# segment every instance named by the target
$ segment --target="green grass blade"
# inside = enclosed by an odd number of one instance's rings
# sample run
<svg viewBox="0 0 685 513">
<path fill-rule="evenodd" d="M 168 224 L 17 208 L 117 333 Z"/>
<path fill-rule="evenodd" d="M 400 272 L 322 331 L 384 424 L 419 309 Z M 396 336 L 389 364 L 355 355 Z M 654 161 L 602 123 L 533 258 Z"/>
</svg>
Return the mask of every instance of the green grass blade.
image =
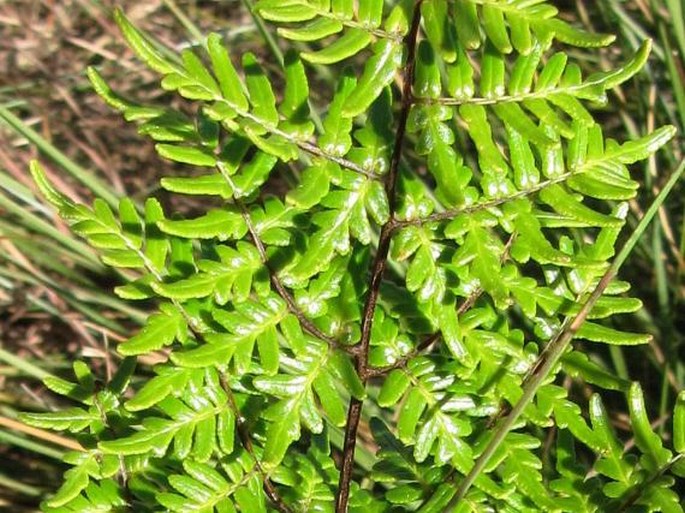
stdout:
<svg viewBox="0 0 685 513">
<path fill-rule="evenodd" d="M 112 192 L 111 188 L 99 180 L 95 174 L 81 167 L 70 159 L 53 145 L 6 108 L 0 105 L 0 119 L 4 122 L 17 133 L 24 137 L 41 151 L 69 173 L 80 182 L 87 187 L 96 195 L 102 198 L 109 204 L 114 206 L 118 204 L 118 196 Z"/>
</svg>

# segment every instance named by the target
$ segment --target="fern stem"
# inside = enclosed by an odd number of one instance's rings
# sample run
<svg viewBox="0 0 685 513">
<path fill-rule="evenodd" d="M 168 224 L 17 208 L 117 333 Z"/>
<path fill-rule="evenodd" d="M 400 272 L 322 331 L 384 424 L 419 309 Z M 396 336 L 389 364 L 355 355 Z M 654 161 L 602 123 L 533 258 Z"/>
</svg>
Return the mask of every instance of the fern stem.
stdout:
<svg viewBox="0 0 685 513">
<path fill-rule="evenodd" d="M 370 375 L 368 360 L 374 313 L 380 291 L 380 287 L 387 262 L 391 239 L 397 224 L 395 219 L 397 178 L 404 145 L 409 112 L 414 101 L 412 86 L 414 79 L 415 57 L 418 33 L 421 21 L 421 5 L 423 0 L 415 0 L 410 29 L 405 38 L 406 60 L 403 71 L 402 100 L 398 121 L 390 167 L 385 183 L 385 188 L 389 205 L 389 220 L 382 226 L 375 258 L 373 263 L 367 296 L 362 316 L 360 341 L 357 345 L 359 351 L 356 356 L 356 366 L 361 380 L 365 385 Z M 336 513 L 347 513 L 357 434 L 364 400 L 351 397 L 345 430 L 342 461 L 336 503 Z"/>
<path fill-rule="evenodd" d="M 249 433 L 245 430 L 241 420 L 241 416 L 232 392 L 222 375 L 222 387 L 226 393 L 228 398 L 229 406 L 233 412 L 242 444 L 245 449 L 255 461 L 255 468 L 262 478 L 263 487 L 265 492 L 276 508 L 282 513 L 292 513 L 292 511 L 281 498 L 255 454 L 253 448 Z M 122 235 L 120 236 L 128 249 L 136 253 L 143 262 L 146 269 L 160 284 L 164 278 L 163 274 L 158 271 L 148 257 L 133 243 L 127 238 Z M 206 342 L 205 338 L 202 333 L 195 328 L 195 324 L 191 315 L 181 302 L 173 298 L 171 302 L 174 306 L 184 318 L 192 334 L 197 340 Z M 249 227 L 251 225 L 251 220 L 248 215 L 246 222 L 250 221 Z M 239 204 L 243 209 L 244 207 L 240 202 Z"/>
<path fill-rule="evenodd" d="M 273 269 L 269 268 L 266 249 L 258 234 L 248 210 L 244 203 L 239 199 L 234 196 L 233 200 L 240 210 L 254 244 L 267 271 L 272 285 L 278 294 L 286 303 L 290 312 L 296 316 L 302 327 L 314 337 L 328 344 L 330 347 L 348 352 L 354 352 L 352 348 L 342 345 L 338 341 L 322 332 L 304 313 L 298 306 L 293 297 L 282 283 Z M 235 190 L 235 186 L 229 174 L 222 163 L 218 162 L 217 167 L 222 176 L 233 190 Z"/>
<path fill-rule="evenodd" d="M 632 506 L 641 498 L 645 491 L 649 490 L 651 485 L 655 483 L 658 479 L 685 457 L 685 453 L 679 453 L 664 465 L 656 470 L 650 477 L 650 478 L 637 485 L 632 493 L 628 495 L 616 512 L 619 513 L 626 511 Z"/>
<path fill-rule="evenodd" d="M 461 483 L 455 495 L 446 507 L 446 511 L 452 511 L 465 496 L 471 486 L 482 472 L 524 410 L 535 396 L 539 388 L 547 379 L 561 357 L 567 350 L 571 341 L 584 322 L 594 306 L 628 257 L 673 188 L 685 170 L 685 160 L 683 160 L 653 202 L 610 266 L 585 302 L 576 316 L 571 319 L 567 319 L 539 357 L 531 372 L 523 383 L 523 394 L 511 411 L 496 427 L 492 438 L 470 472 Z"/>
<path fill-rule="evenodd" d="M 385 375 L 394 370 L 400 368 L 404 368 L 412 359 L 429 350 L 435 343 L 439 341 L 442 335 L 440 330 L 427 337 L 413 350 L 397 361 L 393 364 L 384 367 L 368 369 L 370 377 L 377 377 Z M 484 292 L 482 288 L 478 287 L 467 297 L 457 309 L 457 316 L 461 316 L 471 309 Z M 504 262 L 509 258 L 509 251 L 516 237 L 515 233 L 508 238 L 503 250 L 501 261 Z"/>
<path fill-rule="evenodd" d="M 293 510 L 284 502 L 260 462 L 255 453 L 251 438 L 249 432 L 246 428 L 232 390 L 224 373 L 222 372 L 219 377 L 221 386 L 228 398 L 229 407 L 233 413 L 235 419 L 237 431 L 242 445 L 255 462 L 255 468 L 262 478 L 264 490 L 266 494 L 276 509 L 282 513 L 292 513 Z"/>
<path fill-rule="evenodd" d="M 452 220 L 460 215 L 467 214 L 472 214 L 478 212 L 510 202 L 514 200 L 523 198 L 541 191 L 546 188 L 556 184 L 563 183 L 573 176 L 583 173 L 582 168 L 581 170 L 565 173 L 550 179 L 540 182 L 530 188 L 521 190 L 511 195 L 497 198 L 465 206 L 436 213 L 423 218 L 419 218 L 397 221 L 396 226 L 397 229 L 407 226 L 419 226 L 433 222 Z"/>
</svg>

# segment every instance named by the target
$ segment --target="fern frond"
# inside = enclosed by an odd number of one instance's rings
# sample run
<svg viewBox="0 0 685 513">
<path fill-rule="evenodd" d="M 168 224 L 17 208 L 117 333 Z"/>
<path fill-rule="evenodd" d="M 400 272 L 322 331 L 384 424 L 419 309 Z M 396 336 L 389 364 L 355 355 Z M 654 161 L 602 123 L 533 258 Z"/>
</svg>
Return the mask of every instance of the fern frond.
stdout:
<svg viewBox="0 0 685 513">
<path fill-rule="evenodd" d="M 260 0 L 254 13 L 278 25 L 278 34 L 305 46 L 286 52 L 280 76 L 271 76 L 252 52 L 235 59 L 215 33 L 195 52 L 165 52 L 117 10 L 114 17 L 130 46 L 147 65 L 161 75 L 161 87 L 194 104 L 194 110 L 141 105 L 118 96 L 93 68 L 88 73 L 96 93 L 153 141 L 160 156 L 180 165 L 161 181 L 163 191 L 207 200 L 191 213 L 164 212 L 159 201 L 77 204 L 54 188 L 36 163 L 31 166 L 37 186 L 63 217 L 127 281 L 115 293 L 130 300 L 154 299 L 158 305 L 139 332 L 117 346 L 124 360 L 111 384 L 99 391 L 83 365 L 75 365 L 76 383 L 50 376 L 47 387 L 81 403 L 65 411 L 26 414 L 27 423 L 77 433 L 91 449 L 71 458 L 64 487 L 45 509 L 117 508 L 122 496 L 170 511 L 329 511 L 423 511 L 587 512 L 622 511 L 636 505 L 652 511 L 681 511 L 673 479 L 684 476 L 685 410 L 681 393 L 673 413 L 673 450 L 652 430 L 639 387 L 613 374 L 584 350 L 594 344 L 638 345 L 651 337 L 615 328 L 613 316 L 637 312 L 643 305 L 615 275 L 646 224 L 644 220 L 620 252 L 618 240 L 639 187 L 628 166 L 649 157 L 674 136 L 668 126 L 625 142 L 608 139 L 595 119 L 593 108 L 608 101 L 610 90 L 636 75 L 645 64 L 652 44 L 647 40 L 622 67 L 585 76 L 567 46 L 590 48 L 608 44 L 614 37 L 586 33 L 563 21 L 555 7 L 543 0 L 427 0 L 397 2 L 336 0 Z M 595 395 L 588 406 L 556 378 L 562 373 L 596 387 L 627 393 L 635 447 L 615 435 L 600 399 Z M 343 63 L 350 64 L 311 102 L 310 66 Z M 129 383 L 136 356 L 162 357 L 146 381 Z M 653 216 L 685 165 L 670 180 L 645 218 Z M 320 121 L 310 107 L 329 98 Z M 365 486 L 354 483 L 357 468 L 367 473 Z M 358 431 L 368 426 L 366 444 L 356 444 Z"/>
</svg>

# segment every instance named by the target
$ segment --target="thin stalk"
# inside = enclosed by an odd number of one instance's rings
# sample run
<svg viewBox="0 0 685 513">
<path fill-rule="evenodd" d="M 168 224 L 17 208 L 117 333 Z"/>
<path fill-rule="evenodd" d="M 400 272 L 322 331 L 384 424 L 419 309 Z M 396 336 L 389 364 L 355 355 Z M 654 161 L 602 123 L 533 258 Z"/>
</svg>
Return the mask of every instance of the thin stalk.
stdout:
<svg viewBox="0 0 685 513">
<path fill-rule="evenodd" d="M 616 0 L 610 0 L 609 4 L 612 14 L 618 18 L 620 27 L 623 31 L 625 36 L 630 42 L 632 48 L 637 48 L 640 42 L 650 38 L 649 33 L 637 22 L 628 14 L 623 6 L 623 3 Z M 664 49 L 658 45 L 654 45 L 654 52 L 657 57 L 663 59 L 665 54 Z"/>
<path fill-rule="evenodd" d="M 61 462 L 65 452 L 46 445 L 18 435 L 10 431 L 7 431 L 0 429 L 0 442 L 6 445 L 10 445 L 24 449 L 33 453 L 40 454 L 54 459 Z"/>
<path fill-rule="evenodd" d="M 669 13 L 672 26 L 672 30 L 680 49 L 681 56 L 685 56 L 685 4 L 682 3 L 682 0 L 664 0 Z"/>
<path fill-rule="evenodd" d="M 27 360 L 16 355 L 0 347 L 0 360 L 13 367 L 21 371 L 25 374 L 41 381 L 47 377 L 52 375 L 39 367 L 31 363 Z"/>
<path fill-rule="evenodd" d="M 197 26 L 178 6 L 174 0 L 163 0 L 164 4 L 178 20 L 192 37 L 196 45 L 202 44 L 205 38 L 201 30 Z"/>
<path fill-rule="evenodd" d="M 318 328 L 305 314 L 298 306 L 295 300 L 282 283 L 274 270 L 270 268 L 266 248 L 263 243 L 258 234 L 251 217 L 249 211 L 244 204 L 239 198 L 235 197 L 233 199 L 240 210 L 254 244 L 260 256 L 262 263 L 268 271 L 271 283 L 274 288 L 279 295 L 286 303 L 290 312 L 295 315 L 303 328 L 314 337 L 326 343 L 332 348 L 346 350 L 350 349 L 341 345 L 333 338 L 327 335 Z M 217 162 L 217 169 L 233 191 L 236 188 L 225 166 L 221 162 Z"/>
<path fill-rule="evenodd" d="M 609 353 L 611 358 L 614 371 L 618 377 L 627 381 L 630 379 L 627 365 L 621 346 L 611 345 L 609 348 Z"/>
<path fill-rule="evenodd" d="M 52 209 L 44 203 L 38 200 L 30 189 L 10 176 L 4 169 L 0 173 L 0 188 L 5 190 L 9 195 L 18 199 L 27 204 L 34 210 L 40 211 L 44 215 L 48 216 L 52 215 Z"/>
<path fill-rule="evenodd" d="M 621 505 L 616 511 L 618 513 L 626 511 L 638 501 L 644 493 L 646 491 L 664 474 L 681 460 L 685 457 L 685 454 L 682 453 L 677 455 L 667 463 L 656 471 L 649 479 L 637 486 L 635 491 L 627 497 Z"/>
<path fill-rule="evenodd" d="M 646 230 L 661 206 L 685 170 L 685 160 L 683 160 L 653 202 L 637 226 L 576 316 L 565 322 L 540 356 L 531 373 L 524 382 L 522 396 L 507 416 L 498 423 L 492 438 L 470 472 L 461 483 L 455 495 L 444 511 L 453 511 L 482 472 L 524 410 L 533 399 L 541 385 L 545 382 L 561 357 L 567 350 L 571 341 L 584 322 L 594 306 L 618 272 Z"/>
<path fill-rule="evenodd" d="M 0 105 L 0 120 L 4 122 L 17 133 L 26 138 L 40 150 L 75 178 L 88 188 L 96 195 L 100 197 L 112 206 L 116 206 L 119 200 L 118 196 L 111 191 L 110 187 L 104 184 L 91 172 L 81 167 L 70 159 L 53 145 L 6 108 Z"/>
<path fill-rule="evenodd" d="M 0 426 L 14 431 L 23 433 L 38 439 L 55 444 L 66 449 L 77 451 L 84 451 L 84 449 L 76 440 L 38 428 L 27 425 L 20 421 L 6 417 L 0 415 Z"/>
<path fill-rule="evenodd" d="M 82 268 L 88 269 L 97 274 L 103 274 L 105 268 L 97 259 L 88 246 L 82 248 L 80 241 L 69 237 L 58 230 L 43 224 L 43 220 L 26 211 L 21 207 L 10 202 L 5 202 L 6 198 L 0 194 L 0 205 L 6 212 L 21 215 L 22 219 L 14 219 L 0 220 L 0 235 L 3 239 L 11 241 L 26 254 L 30 256 L 32 260 L 44 261 L 49 258 L 54 260 L 52 267 L 58 267 L 62 262 L 54 259 L 58 257 L 65 258 L 64 262 L 77 265 Z M 84 276 L 79 276 L 78 280 L 85 283 Z M 26 228 L 25 232 L 18 231 L 17 228 Z M 45 236 L 47 240 L 41 240 L 41 236 Z M 39 250 L 45 251 L 41 254 L 37 254 Z M 66 271 L 59 274 L 67 275 Z"/>
<path fill-rule="evenodd" d="M 44 494 L 44 491 L 37 488 L 33 486 L 23 483 L 15 479 L 9 477 L 4 474 L 0 474 L 0 485 L 4 488 L 18 492 L 28 496 L 38 497 Z"/>
<path fill-rule="evenodd" d="M 90 270 L 97 272 L 102 272 L 104 267 L 98 260 L 90 248 L 79 241 L 66 235 L 26 209 L 10 201 L 0 193 L 0 207 L 20 218 L 20 222 L 27 228 L 52 239 L 70 251 L 70 255 L 72 259 Z"/>
<path fill-rule="evenodd" d="M 241 2 L 251 15 L 255 25 L 265 41 L 271 52 L 277 60 L 280 67 L 284 67 L 284 56 L 276 40 L 266 26 L 263 20 L 255 13 L 253 4 L 251 0 L 241 0 Z"/>
<path fill-rule="evenodd" d="M 362 382 L 366 383 L 370 375 L 368 359 L 375 307 L 379 296 L 382 279 L 387 263 L 390 244 L 397 222 L 395 218 L 397 181 L 404 145 L 409 112 L 414 101 L 412 86 L 414 79 L 415 55 L 418 33 L 421 20 L 421 9 L 422 0 L 415 0 L 411 24 L 404 41 L 407 56 L 403 72 L 402 103 L 395 135 L 395 141 L 389 169 L 385 184 L 385 188 L 389 206 L 389 220 L 382 226 L 375 258 L 373 263 L 367 296 L 362 316 L 360 341 L 357 345 L 356 368 Z M 336 497 L 336 513 L 347 513 L 357 435 L 363 404 L 363 400 L 352 397 L 350 401 L 346 422 L 342 460 L 338 490 Z"/>
<path fill-rule="evenodd" d="M 241 413 L 232 390 L 226 376 L 223 372 L 220 376 L 220 381 L 222 388 L 227 395 L 229 407 L 233 413 L 239 437 L 244 448 L 255 462 L 255 468 L 262 477 L 263 484 L 263 488 L 268 497 L 277 510 L 282 513 L 293 513 L 293 511 L 283 500 L 279 494 L 255 453 L 251 438 L 250 433 L 245 424 Z"/>
<path fill-rule="evenodd" d="M 271 52 L 276 59 L 281 69 L 285 69 L 285 59 L 283 53 L 278 45 L 277 40 L 269 30 L 261 17 L 255 13 L 252 0 L 241 0 L 244 6 L 249 12 L 257 29 L 265 41 Z M 312 102 L 311 97 L 307 99 L 310 114 L 310 118 L 319 132 L 323 132 L 323 125 L 319 114 Z M 322 66 L 327 72 L 329 70 Z"/>
<path fill-rule="evenodd" d="M 562 183 L 568 180 L 572 177 L 582 173 L 582 169 L 578 171 L 568 172 L 547 180 L 542 181 L 527 189 L 524 189 L 510 195 L 469 205 L 432 214 L 425 217 L 421 217 L 398 221 L 395 224 L 395 229 L 407 226 L 421 226 L 428 223 L 451 220 L 461 215 L 472 214 L 523 198 L 541 191 L 546 188 L 556 184 Z"/>
<path fill-rule="evenodd" d="M 675 99 L 680 123 L 682 127 L 685 127 L 685 72 L 682 65 L 677 59 L 678 52 L 673 50 L 669 38 L 666 22 L 660 21 L 658 30 L 660 39 L 666 50 L 664 61 L 666 65 L 671 82 L 670 92 L 672 92 Z M 684 48 L 679 52 L 685 52 Z M 681 53 L 681 55 L 685 55 L 685 53 Z"/>
</svg>

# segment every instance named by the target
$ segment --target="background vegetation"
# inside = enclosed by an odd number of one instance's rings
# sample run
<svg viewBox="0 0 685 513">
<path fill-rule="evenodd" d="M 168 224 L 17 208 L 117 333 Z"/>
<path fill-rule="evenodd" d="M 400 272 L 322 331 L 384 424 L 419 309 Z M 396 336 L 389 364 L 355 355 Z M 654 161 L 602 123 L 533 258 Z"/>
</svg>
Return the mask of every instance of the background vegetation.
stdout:
<svg viewBox="0 0 685 513">
<path fill-rule="evenodd" d="M 257 52 L 277 70 L 273 40 L 250 16 L 250 0 L 180 1 L 0 0 L 0 511 L 34 511 L 41 499 L 59 485 L 62 473 L 61 454 L 73 446 L 73 441 L 24 426 L 16 420 L 18 410 L 59 408 L 55 395 L 46 392 L 39 381 L 46 373 L 64 375 L 74 359 L 84 359 L 105 379 L 112 368 L 110 347 L 133 332 L 147 314 L 112 297 L 111 290 L 119 279 L 99 262 L 92 250 L 71 235 L 36 197 L 27 171 L 29 159 L 40 156 L 52 180 L 79 201 L 88 202 L 89 197 L 126 194 L 139 198 L 147 196 L 166 166 L 151 146 L 94 95 L 85 76 L 85 65 L 95 65 L 119 93 L 140 99 L 160 93 L 150 85 L 156 80 L 127 50 L 109 14 L 114 4 L 122 6 L 133 21 L 169 47 L 179 49 L 192 44 L 210 30 L 220 31 L 237 46 Z M 630 205 L 632 225 L 683 156 L 685 124 L 685 0 L 580 1 L 555 3 L 574 21 L 591 30 L 618 34 L 617 44 L 599 54 L 599 62 L 586 62 L 589 69 L 616 67 L 637 49 L 640 41 L 649 36 L 656 42 L 647 70 L 615 93 L 607 109 L 599 114 L 607 135 L 622 139 L 670 123 L 680 128 L 676 140 L 642 169 L 642 194 Z M 654 334 L 652 345 L 633 348 L 591 346 L 595 354 L 622 377 L 642 381 L 651 416 L 660 425 L 670 420 L 667 406 L 685 385 L 685 194 L 681 183 L 622 271 L 622 277 L 633 283 L 634 296 L 642 298 L 646 307 L 633 316 L 623 316 L 627 329 Z M 624 400 L 606 401 L 616 430 L 625 433 L 627 425 Z M 185 199 L 173 208 L 192 211 L 198 206 Z M 324 72 L 316 80 L 327 81 Z"/>
</svg>

